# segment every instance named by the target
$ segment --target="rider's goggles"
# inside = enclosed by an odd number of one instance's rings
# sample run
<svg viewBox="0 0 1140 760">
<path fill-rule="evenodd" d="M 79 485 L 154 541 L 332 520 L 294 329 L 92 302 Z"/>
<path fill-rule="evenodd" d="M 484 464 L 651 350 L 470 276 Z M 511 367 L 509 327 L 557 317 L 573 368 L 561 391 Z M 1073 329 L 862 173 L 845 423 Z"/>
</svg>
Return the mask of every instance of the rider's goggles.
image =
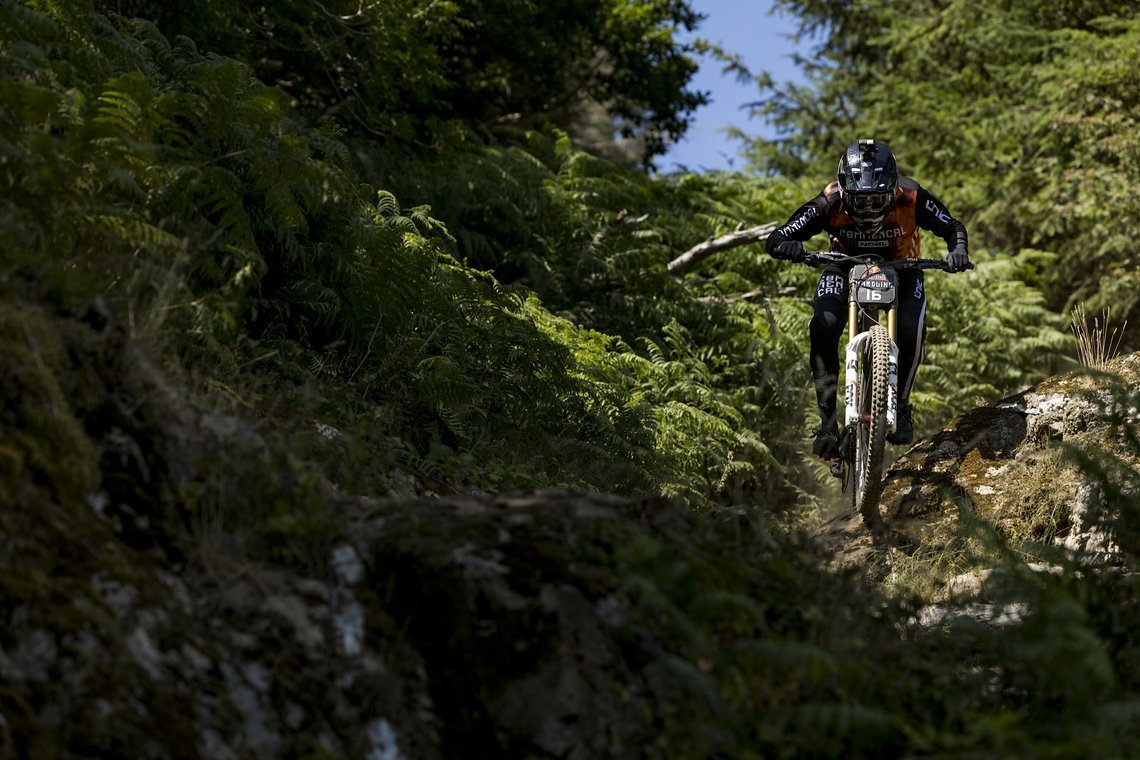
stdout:
<svg viewBox="0 0 1140 760">
<path fill-rule="evenodd" d="M 884 210 L 890 203 L 892 199 L 892 194 L 885 192 L 877 193 L 865 193 L 855 194 L 849 193 L 846 200 L 852 209 L 859 212 L 876 212 Z"/>
</svg>

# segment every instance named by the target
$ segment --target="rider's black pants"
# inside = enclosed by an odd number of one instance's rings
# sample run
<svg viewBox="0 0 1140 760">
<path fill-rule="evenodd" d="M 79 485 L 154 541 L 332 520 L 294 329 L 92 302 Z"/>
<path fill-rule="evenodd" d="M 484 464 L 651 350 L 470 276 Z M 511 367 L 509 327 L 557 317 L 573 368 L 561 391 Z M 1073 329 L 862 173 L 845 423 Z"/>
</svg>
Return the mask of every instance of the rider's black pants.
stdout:
<svg viewBox="0 0 1140 760">
<path fill-rule="evenodd" d="M 848 309 L 847 280 L 845 270 L 836 266 L 829 266 L 823 271 L 818 284 L 814 304 L 814 313 L 810 325 L 810 365 L 814 381 L 821 420 L 824 425 L 831 425 L 836 419 L 837 387 L 840 366 L 839 345 L 845 334 Z M 926 301 L 923 274 L 921 270 L 904 269 L 899 271 L 898 305 L 896 314 L 897 342 L 899 349 L 898 378 L 900 403 L 907 403 L 921 357 L 925 334 Z"/>
</svg>

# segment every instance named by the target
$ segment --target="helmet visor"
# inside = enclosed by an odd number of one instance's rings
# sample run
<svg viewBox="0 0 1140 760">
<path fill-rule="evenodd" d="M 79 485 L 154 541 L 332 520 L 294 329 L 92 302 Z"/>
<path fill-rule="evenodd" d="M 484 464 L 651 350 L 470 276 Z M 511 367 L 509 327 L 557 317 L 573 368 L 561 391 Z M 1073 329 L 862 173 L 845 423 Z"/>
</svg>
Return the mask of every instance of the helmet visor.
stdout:
<svg viewBox="0 0 1140 760">
<path fill-rule="evenodd" d="M 892 199 L 892 194 L 887 192 L 878 192 L 874 193 L 869 193 L 849 194 L 847 200 L 854 211 L 862 213 L 875 213 L 883 211 L 888 207 Z"/>
</svg>

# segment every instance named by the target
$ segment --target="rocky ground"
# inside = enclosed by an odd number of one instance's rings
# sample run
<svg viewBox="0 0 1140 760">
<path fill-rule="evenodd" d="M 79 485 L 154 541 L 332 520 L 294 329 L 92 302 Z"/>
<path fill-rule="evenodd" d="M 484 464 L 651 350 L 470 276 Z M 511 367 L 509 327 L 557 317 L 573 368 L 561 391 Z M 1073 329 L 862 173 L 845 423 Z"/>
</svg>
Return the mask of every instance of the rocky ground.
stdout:
<svg viewBox="0 0 1140 760">
<path fill-rule="evenodd" d="M 887 531 L 875 538 L 857 514 L 847 511 L 822 526 L 817 537 L 835 567 L 857 569 L 876 582 L 889 577 L 896 559 L 922 551 L 943 551 L 962 538 L 962 521 L 980 520 L 1004 540 L 1048 542 L 1072 551 L 1111 553 L 1111 541 L 1092 521 L 1106 507 L 1103 491 L 1083 473 L 1079 463 L 1086 458 L 1112 462 L 1115 469 L 1140 471 L 1140 462 L 1128 429 L 1138 420 L 1132 393 L 1140 373 L 1140 355 L 1132 354 L 1115 360 L 1102 372 L 1080 372 L 1054 377 L 990 406 L 978 407 L 950 421 L 942 431 L 915 443 L 888 468 L 880 508 Z"/>
</svg>

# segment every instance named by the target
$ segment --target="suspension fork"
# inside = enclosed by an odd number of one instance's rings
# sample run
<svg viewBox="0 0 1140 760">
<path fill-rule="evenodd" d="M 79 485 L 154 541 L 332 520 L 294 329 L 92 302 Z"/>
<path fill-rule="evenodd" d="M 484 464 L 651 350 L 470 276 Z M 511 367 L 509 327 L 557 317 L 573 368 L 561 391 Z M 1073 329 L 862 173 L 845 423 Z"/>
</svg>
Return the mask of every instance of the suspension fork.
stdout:
<svg viewBox="0 0 1140 760">
<path fill-rule="evenodd" d="M 887 432 L 894 432 L 897 426 L 898 376 L 899 352 L 897 341 L 896 305 L 892 304 L 887 311 L 887 328 L 890 341 L 890 351 L 888 375 L 887 414 Z"/>
<path fill-rule="evenodd" d="M 860 345 L 868 338 L 868 332 L 860 330 L 858 304 L 852 300 L 849 304 L 847 325 L 848 339 L 845 358 L 846 366 L 844 394 L 845 407 L 844 424 L 850 427 L 858 418 L 859 395 L 860 390 L 856 376 L 857 358 Z M 887 396 L 887 432 L 893 432 L 897 425 L 898 373 L 898 358 L 896 309 L 893 304 L 886 310 L 886 326 L 890 341 L 890 351 L 888 375 L 889 390 Z"/>
<path fill-rule="evenodd" d="M 858 349 L 861 341 L 859 331 L 859 316 L 857 303 L 853 299 L 849 301 L 847 327 L 848 340 L 845 353 L 844 424 L 849 430 L 858 417 L 858 395 L 860 391 L 856 373 Z"/>
</svg>

